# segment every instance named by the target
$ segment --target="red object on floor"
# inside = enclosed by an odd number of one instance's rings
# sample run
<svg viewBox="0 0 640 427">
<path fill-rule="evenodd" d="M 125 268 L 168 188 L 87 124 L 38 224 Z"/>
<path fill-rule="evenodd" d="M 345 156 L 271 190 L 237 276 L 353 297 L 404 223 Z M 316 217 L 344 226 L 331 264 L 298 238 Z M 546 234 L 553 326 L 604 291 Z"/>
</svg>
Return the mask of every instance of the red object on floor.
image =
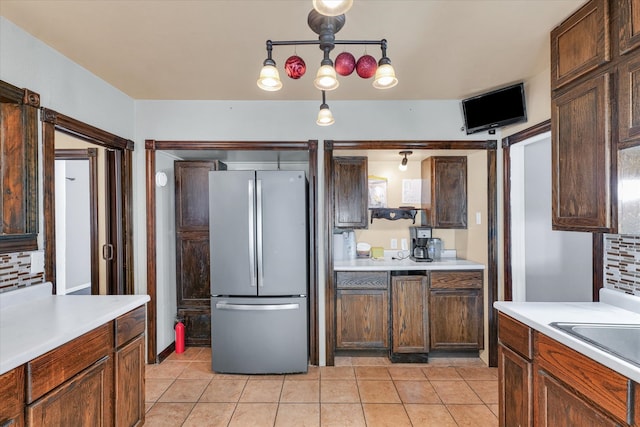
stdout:
<svg viewBox="0 0 640 427">
<path fill-rule="evenodd" d="M 175 353 L 183 353 L 185 350 L 185 327 L 182 322 L 178 322 L 175 326 Z"/>
</svg>

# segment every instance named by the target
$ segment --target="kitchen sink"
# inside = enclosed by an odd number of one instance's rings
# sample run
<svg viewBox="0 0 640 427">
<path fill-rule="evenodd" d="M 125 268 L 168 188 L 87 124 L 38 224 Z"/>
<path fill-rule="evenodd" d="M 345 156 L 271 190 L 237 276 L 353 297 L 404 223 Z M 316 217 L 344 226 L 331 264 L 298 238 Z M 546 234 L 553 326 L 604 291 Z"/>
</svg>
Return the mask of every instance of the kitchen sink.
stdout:
<svg viewBox="0 0 640 427">
<path fill-rule="evenodd" d="M 605 351 L 640 367 L 640 324 L 618 324 L 596 323 L 580 323 L 554 322 L 549 324 L 581 340 L 591 344 Z"/>
</svg>

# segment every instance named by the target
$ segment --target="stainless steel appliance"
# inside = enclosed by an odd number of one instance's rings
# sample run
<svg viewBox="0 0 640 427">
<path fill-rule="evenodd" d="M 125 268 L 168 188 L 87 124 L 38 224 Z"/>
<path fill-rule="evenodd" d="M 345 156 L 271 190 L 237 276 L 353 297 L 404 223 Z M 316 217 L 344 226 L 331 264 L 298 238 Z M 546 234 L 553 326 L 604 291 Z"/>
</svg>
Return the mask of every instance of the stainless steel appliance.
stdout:
<svg viewBox="0 0 640 427">
<path fill-rule="evenodd" d="M 209 176 L 211 299 L 212 368 L 215 372 L 254 374 L 306 372 L 308 363 L 308 267 L 306 177 L 303 171 L 211 171 Z"/>
<path fill-rule="evenodd" d="M 422 262 L 430 262 L 434 260 L 428 255 L 428 242 L 432 235 L 432 229 L 429 227 L 413 226 L 415 227 L 409 227 L 410 235 L 410 258 L 415 261 Z"/>
</svg>

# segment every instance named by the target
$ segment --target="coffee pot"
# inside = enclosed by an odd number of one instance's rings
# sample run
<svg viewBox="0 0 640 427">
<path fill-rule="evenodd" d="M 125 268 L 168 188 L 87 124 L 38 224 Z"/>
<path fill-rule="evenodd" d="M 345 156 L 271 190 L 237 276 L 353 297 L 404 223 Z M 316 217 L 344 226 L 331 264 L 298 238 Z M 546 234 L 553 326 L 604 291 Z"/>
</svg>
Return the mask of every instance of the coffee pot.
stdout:
<svg viewBox="0 0 640 427">
<path fill-rule="evenodd" d="M 428 262 L 433 260 L 428 253 L 428 243 L 431 237 L 431 227 L 414 226 L 416 227 L 409 227 L 411 244 L 410 253 L 410 258 L 415 261 L 422 262 Z"/>
</svg>

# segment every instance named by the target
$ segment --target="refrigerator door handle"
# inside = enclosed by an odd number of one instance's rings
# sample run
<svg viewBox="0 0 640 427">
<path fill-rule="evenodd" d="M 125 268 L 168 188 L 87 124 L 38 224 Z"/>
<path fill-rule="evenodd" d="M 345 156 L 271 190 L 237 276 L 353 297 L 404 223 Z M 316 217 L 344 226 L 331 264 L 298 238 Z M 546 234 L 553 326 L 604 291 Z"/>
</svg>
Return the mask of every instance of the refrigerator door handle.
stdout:
<svg viewBox="0 0 640 427">
<path fill-rule="evenodd" d="M 231 304 L 224 302 L 218 302 L 215 306 L 216 309 L 225 310 L 250 311 L 262 311 L 285 310 L 297 310 L 300 308 L 300 304 L 296 303 L 278 304 L 266 304 L 262 305 L 258 304 Z"/>
<path fill-rule="evenodd" d="M 258 281 L 258 287 L 264 287 L 263 253 L 263 249 L 262 245 L 263 241 L 262 237 L 263 227 L 262 220 L 263 220 L 262 197 L 262 180 L 257 178 L 257 196 L 256 200 L 257 218 L 256 224 L 257 246 L 257 259 Z"/>
<path fill-rule="evenodd" d="M 255 206 L 254 195 L 255 191 L 254 186 L 254 180 L 250 179 L 248 182 L 248 199 L 249 213 L 248 217 L 249 237 L 249 264 L 251 280 L 250 287 L 256 287 L 256 280 L 255 267 L 256 263 L 255 252 L 255 235 L 254 231 L 255 215 Z"/>
</svg>

